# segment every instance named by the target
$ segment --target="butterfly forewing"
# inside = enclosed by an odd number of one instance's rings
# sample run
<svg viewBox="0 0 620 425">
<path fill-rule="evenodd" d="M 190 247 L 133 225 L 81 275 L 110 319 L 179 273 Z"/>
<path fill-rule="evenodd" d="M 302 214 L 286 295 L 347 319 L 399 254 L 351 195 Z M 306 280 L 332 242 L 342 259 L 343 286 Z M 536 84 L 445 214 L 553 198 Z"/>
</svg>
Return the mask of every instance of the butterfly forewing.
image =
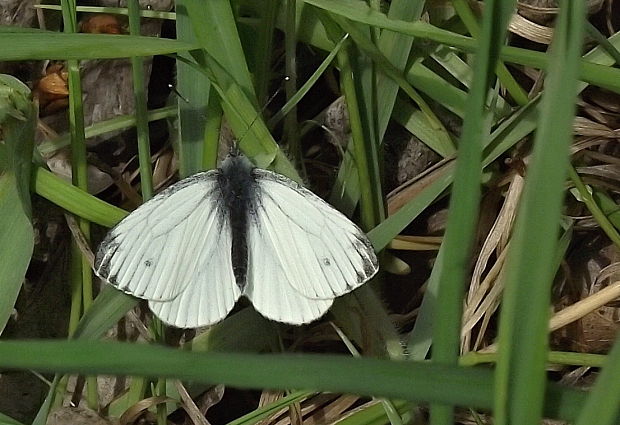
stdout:
<svg viewBox="0 0 620 425">
<path fill-rule="evenodd" d="M 100 245 L 95 259 L 95 273 L 122 291 L 148 300 L 159 301 L 172 300 L 187 288 L 197 285 L 207 272 L 199 260 L 203 256 L 210 256 L 212 252 L 221 248 L 214 240 L 226 241 L 218 238 L 223 227 L 228 226 L 228 217 L 219 200 L 218 170 L 200 173 L 171 186 L 138 208 L 112 229 Z"/>
</svg>

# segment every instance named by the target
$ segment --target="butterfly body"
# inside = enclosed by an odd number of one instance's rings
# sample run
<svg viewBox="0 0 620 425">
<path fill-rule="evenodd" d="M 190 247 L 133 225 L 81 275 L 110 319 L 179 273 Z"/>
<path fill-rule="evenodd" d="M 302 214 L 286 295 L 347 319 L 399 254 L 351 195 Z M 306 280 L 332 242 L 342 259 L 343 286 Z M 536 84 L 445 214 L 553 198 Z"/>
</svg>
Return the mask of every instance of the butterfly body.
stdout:
<svg viewBox="0 0 620 425">
<path fill-rule="evenodd" d="M 221 168 L 193 175 L 172 185 L 134 211 L 113 228 L 100 245 L 96 255 L 95 272 L 120 290 L 149 301 L 149 307 L 163 321 L 176 327 L 195 327 L 209 325 L 224 318 L 241 295 L 249 298 L 260 313 L 273 320 L 294 324 L 303 324 L 319 318 L 330 308 L 334 298 L 355 289 L 373 276 L 378 271 L 378 263 L 370 242 L 357 226 L 315 194 L 280 174 L 257 168 L 243 155 L 231 155 L 222 164 Z"/>
<path fill-rule="evenodd" d="M 234 272 L 237 284 L 242 291 L 245 286 L 247 269 L 247 227 L 256 211 L 256 181 L 253 175 L 254 167 L 246 157 L 241 155 L 231 155 L 223 162 L 218 178 L 221 189 L 222 200 L 227 208 L 232 230 L 232 249 L 231 253 Z"/>
</svg>

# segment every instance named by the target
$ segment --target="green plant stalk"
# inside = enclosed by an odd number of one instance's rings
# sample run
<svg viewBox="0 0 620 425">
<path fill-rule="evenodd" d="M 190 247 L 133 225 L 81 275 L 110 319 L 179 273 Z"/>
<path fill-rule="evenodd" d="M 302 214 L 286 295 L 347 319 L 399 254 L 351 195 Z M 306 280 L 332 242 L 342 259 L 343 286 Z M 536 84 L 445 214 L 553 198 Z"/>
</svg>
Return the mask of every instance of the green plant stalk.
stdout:
<svg viewBox="0 0 620 425">
<path fill-rule="evenodd" d="M 602 190 L 594 190 L 592 194 L 594 199 L 600 207 L 603 212 L 611 223 L 616 229 L 620 229 L 620 206 L 608 195 Z"/>
<path fill-rule="evenodd" d="M 144 203 L 153 197 L 153 190 L 151 156 L 147 112 L 147 105 L 145 89 L 144 61 L 142 57 L 131 57 L 137 135 L 141 190 Z M 130 0 L 128 3 L 130 35 L 139 36 L 141 27 L 138 0 Z M 158 425 L 167 425 L 167 419 L 166 404 L 157 404 L 157 421 Z M 158 328 L 157 334 L 161 337 L 160 342 L 165 342 L 165 327 L 157 318 L 153 318 L 151 326 Z M 156 388 L 156 392 L 155 396 L 166 396 L 166 387 L 164 379 L 158 377 Z"/>
<path fill-rule="evenodd" d="M 441 153 L 444 154 L 453 150 L 454 148 L 452 141 L 446 129 L 426 101 L 411 85 L 406 79 L 402 71 L 397 68 L 389 62 L 377 47 L 366 35 L 353 24 L 347 20 L 339 16 L 332 17 L 355 41 L 356 45 L 368 55 L 381 70 L 386 75 L 394 81 L 398 83 L 399 87 L 409 96 L 412 101 L 416 103 L 427 119 L 429 125 L 439 136 L 442 143 Z"/>
<path fill-rule="evenodd" d="M 366 149 L 363 125 L 358 100 L 356 85 L 353 76 L 353 72 L 350 57 L 352 53 L 351 47 L 345 46 L 337 55 L 340 71 L 340 76 L 342 89 L 348 108 L 355 161 L 358 172 L 360 188 L 360 198 L 361 228 L 367 230 L 372 228 L 381 221 L 381 217 L 375 207 L 377 198 L 382 202 L 381 195 L 376 193 L 372 188 L 376 187 L 372 184 L 370 162 Z M 331 32 L 334 39 L 340 39 L 343 34 L 332 24 L 328 23 L 330 18 L 326 16 L 323 22 L 332 28 L 327 31 Z"/>
<path fill-rule="evenodd" d="M 287 102 L 294 96 L 297 89 L 297 56 L 296 58 L 297 45 L 296 10 L 297 0 L 285 0 L 285 39 L 284 43 L 285 49 L 285 74 L 287 78 L 284 82 Z M 285 117 L 284 124 L 284 134 L 288 149 L 289 155 L 293 158 L 293 162 L 296 166 L 301 167 L 302 173 L 302 178 L 306 177 L 301 148 L 300 139 L 298 132 L 297 110 L 295 105 Z"/>
<path fill-rule="evenodd" d="M 620 235 L 617 230 L 599 206 L 590 191 L 583 182 L 574 167 L 572 165 L 568 167 L 568 173 L 570 178 L 578 191 L 581 198 L 596 221 L 605 233 L 616 246 L 620 248 Z"/>
<path fill-rule="evenodd" d="M 601 368 L 606 361 L 607 355 L 585 353 L 550 351 L 549 350 L 546 363 L 554 365 L 584 366 Z M 459 358 L 459 365 L 469 367 L 481 364 L 497 363 L 498 353 L 489 353 L 469 352 Z"/>
<path fill-rule="evenodd" d="M 360 102 L 363 99 L 372 101 L 373 95 L 364 91 L 372 91 L 372 85 L 365 85 L 359 81 L 354 80 L 353 75 L 363 74 L 365 70 L 359 60 L 355 65 L 351 57 L 354 53 L 353 46 L 341 50 L 338 56 L 342 90 L 347 103 L 352 134 L 353 154 L 355 165 L 359 170 L 356 174 L 357 182 L 362 190 L 360 197 L 361 227 L 368 229 L 381 222 L 384 216 L 384 205 L 381 190 L 381 181 L 377 156 L 378 142 L 376 142 L 376 116 L 366 111 L 362 114 Z M 396 330 L 389 319 L 385 308 L 369 285 L 356 292 L 355 296 L 342 301 L 359 306 L 365 311 L 368 318 L 366 332 L 372 350 L 396 357 L 402 356 L 402 346 Z M 339 314 L 332 310 L 342 328 L 348 332 L 354 332 L 360 324 L 358 320 L 352 319 L 351 309 L 341 309 Z M 341 40 L 343 33 L 329 17 L 321 16 L 322 20 L 333 40 Z M 361 344 L 361 338 L 356 341 Z"/>
<path fill-rule="evenodd" d="M 144 62 L 143 57 L 131 57 L 136 123 L 141 189 L 142 196 L 144 201 L 151 199 L 153 195 L 152 172 L 150 145 L 145 87 Z M 139 5 L 137 0 L 132 0 L 128 2 L 130 35 L 136 36 L 140 36 L 140 26 Z"/>
<path fill-rule="evenodd" d="M 88 192 L 88 164 L 86 158 L 85 128 L 83 111 L 81 82 L 79 64 L 77 60 L 67 60 L 68 74 L 69 102 L 69 121 L 71 137 L 72 181 L 78 188 Z M 72 244 L 72 255 L 79 259 L 80 263 L 79 271 L 75 269 L 72 278 L 78 280 L 79 284 L 74 287 L 74 291 L 81 287 L 83 311 L 87 311 L 93 301 L 92 275 L 89 262 L 77 247 L 77 244 Z M 75 8 L 75 0 L 61 0 L 65 33 L 77 33 L 77 20 Z M 88 406 L 95 411 L 98 407 L 97 382 L 95 377 L 87 377 L 87 393 L 86 397 Z M 90 241 L 90 223 L 85 219 L 77 217 L 78 226 L 86 241 Z M 76 309 L 79 315 L 80 306 L 72 304 L 72 310 Z"/>
</svg>

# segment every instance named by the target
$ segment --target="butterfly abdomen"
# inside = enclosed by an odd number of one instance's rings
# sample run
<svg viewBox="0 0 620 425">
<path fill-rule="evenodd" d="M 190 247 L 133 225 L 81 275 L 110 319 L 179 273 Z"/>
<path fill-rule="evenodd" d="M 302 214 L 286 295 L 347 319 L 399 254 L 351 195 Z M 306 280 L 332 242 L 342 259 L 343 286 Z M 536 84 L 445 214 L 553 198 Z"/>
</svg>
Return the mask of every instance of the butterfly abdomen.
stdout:
<svg viewBox="0 0 620 425">
<path fill-rule="evenodd" d="M 252 174 L 254 166 L 246 157 L 241 155 L 235 156 L 231 155 L 222 163 L 219 181 L 224 202 L 228 211 L 232 233 L 232 250 L 231 254 L 235 278 L 238 286 L 242 291 L 246 285 L 248 264 L 247 233 L 251 212 L 256 204 L 255 196 L 257 195 L 256 182 Z"/>
</svg>

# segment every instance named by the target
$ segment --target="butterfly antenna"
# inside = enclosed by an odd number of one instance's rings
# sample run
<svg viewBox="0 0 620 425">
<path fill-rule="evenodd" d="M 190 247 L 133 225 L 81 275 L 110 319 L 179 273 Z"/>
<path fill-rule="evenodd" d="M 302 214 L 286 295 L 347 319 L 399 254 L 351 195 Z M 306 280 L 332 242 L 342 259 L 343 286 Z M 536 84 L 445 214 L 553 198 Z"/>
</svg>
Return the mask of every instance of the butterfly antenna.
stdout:
<svg viewBox="0 0 620 425">
<path fill-rule="evenodd" d="M 280 92 L 281 92 L 283 88 L 282 83 L 279 88 L 270 96 L 260 110 L 253 119 L 248 126 L 248 127 L 241 137 L 234 143 L 235 147 L 238 152 L 238 146 L 245 137 L 249 132 L 254 124 L 264 112 L 266 109 Z M 291 78 L 286 75 L 282 81 L 286 81 Z"/>
<path fill-rule="evenodd" d="M 170 84 L 169 82 L 168 86 L 170 90 L 174 93 L 181 99 L 186 103 L 189 103 L 189 100 L 185 97 L 177 90 L 174 84 Z"/>
</svg>

